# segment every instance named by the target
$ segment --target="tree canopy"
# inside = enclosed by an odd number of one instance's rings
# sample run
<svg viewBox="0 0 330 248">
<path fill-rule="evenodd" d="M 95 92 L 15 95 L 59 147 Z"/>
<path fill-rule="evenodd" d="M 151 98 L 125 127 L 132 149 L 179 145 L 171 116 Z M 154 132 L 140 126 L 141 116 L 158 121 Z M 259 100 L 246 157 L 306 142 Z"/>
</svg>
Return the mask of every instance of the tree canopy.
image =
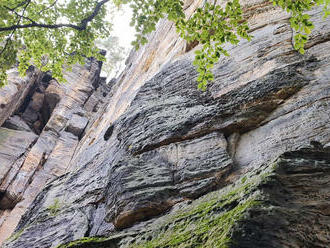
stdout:
<svg viewBox="0 0 330 248">
<path fill-rule="evenodd" d="M 104 60 L 96 45 L 96 39 L 105 39 L 110 36 L 111 24 L 107 19 L 107 11 L 106 4 L 112 4 L 117 7 L 123 4 L 129 4 L 133 10 L 133 17 L 130 24 L 135 26 L 137 34 L 133 45 L 137 48 L 147 43 L 147 34 L 155 30 L 157 22 L 164 17 L 175 23 L 178 32 L 182 38 L 189 42 L 197 42 L 202 45 L 200 50 L 197 50 L 194 63 L 199 74 L 198 79 L 198 88 L 205 90 L 207 83 L 213 80 L 212 68 L 219 60 L 221 55 L 229 56 L 223 45 L 227 43 L 237 44 L 241 38 L 251 40 L 248 24 L 238 0 L 228 0 L 224 6 L 220 6 L 218 0 L 205 1 L 190 18 L 186 18 L 183 8 L 183 0 L 0 0 L 0 86 L 6 82 L 6 71 L 17 64 L 20 72 L 24 74 L 27 68 L 32 64 L 43 71 L 51 71 L 54 77 L 60 81 L 64 80 L 62 70 L 64 65 L 68 70 L 72 64 L 83 63 L 86 57 L 95 57 L 100 60 Z M 310 17 L 306 12 L 316 5 L 322 5 L 324 9 L 324 17 L 328 16 L 330 12 L 328 8 L 330 0 L 271 0 L 274 5 L 278 6 L 291 14 L 290 23 L 296 33 L 294 37 L 294 48 L 304 54 L 304 46 L 313 27 Z"/>
</svg>

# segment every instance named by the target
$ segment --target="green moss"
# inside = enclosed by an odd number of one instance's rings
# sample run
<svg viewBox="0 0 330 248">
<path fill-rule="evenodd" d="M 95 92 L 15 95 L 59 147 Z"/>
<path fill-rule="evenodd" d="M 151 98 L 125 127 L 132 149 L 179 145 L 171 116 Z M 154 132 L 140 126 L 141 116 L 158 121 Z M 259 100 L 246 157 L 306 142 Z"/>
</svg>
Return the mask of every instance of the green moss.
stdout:
<svg viewBox="0 0 330 248">
<path fill-rule="evenodd" d="M 230 241 L 230 231 L 235 223 L 241 218 L 246 209 L 256 204 L 254 201 L 247 201 L 244 203 L 239 205 L 232 209 L 221 214 L 198 216 L 201 218 L 191 223 L 191 218 L 175 226 L 171 232 L 165 234 L 160 238 L 153 241 L 150 241 L 148 245 L 142 244 L 139 247 L 187 247 L 226 247 Z"/>
<path fill-rule="evenodd" d="M 90 237 L 86 237 L 75 241 L 70 242 L 66 244 L 62 244 L 57 246 L 56 248 L 66 248 L 83 247 L 96 247 L 93 245 L 97 245 L 99 243 L 103 243 L 109 239 L 107 238 Z"/>
<path fill-rule="evenodd" d="M 132 237 L 128 234 L 119 233 L 118 236 L 114 236 L 107 238 L 86 238 L 62 245 L 57 248 L 89 248 L 116 247 L 122 238 L 133 237 L 123 242 L 123 247 L 136 248 L 189 248 L 193 247 L 198 248 L 212 248 L 217 247 L 224 248 L 229 247 L 232 242 L 232 235 L 235 225 L 244 219 L 244 217 L 249 209 L 256 207 L 262 203 L 260 199 L 260 193 L 257 187 L 270 177 L 273 173 L 275 166 L 268 166 L 253 172 L 249 173 L 243 177 L 234 184 L 226 187 L 218 191 L 212 192 L 195 201 L 191 204 L 166 216 L 143 234 L 136 235 L 136 232 Z"/>
<path fill-rule="evenodd" d="M 24 230 L 25 229 L 22 229 L 18 231 L 17 232 L 12 234 L 7 240 L 6 242 L 12 242 L 18 239 L 22 234 Z"/>
<path fill-rule="evenodd" d="M 33 224 L 31 224 L 27 225 L 26 227 L 24 227 L 11 235 L 8 239 L 6 239 L 5 243 L 9 242 L 13 242 L 21 237 L 21 236 L 26 229 L 32 225 Z"/>
<path fill-rule="evenodd" d="M 55 202 L 46 209 L 50 212 L 50 215 L 55 216 L 57 215 L 60 210 L 61 206 L 60 200 L 57 198 L 53 201 Z"/>
<path fill-rule="evenodd" d="M 210 247 L 228 247 L 231 241 L 231 231 L 234 225 L 243 217 L 245 212 L 252 207 L 260 204 L 256 199 L 256 195 L 252 193 L 259 181 L 260 180 L 252 180 L 248 183 L 246 178 L 245 183 L 231 187 L 227 191 L 222 194 L 213 193 L 211 199 L 206 199 L 201 201 L 190 209 L 175 215 L 168 223 L 168 227 L 166 231 L 160 231 L 152 240 L 139 242 L 130 246 L 132 248 L 178 247 L 182 248 L 195 247 L 205 248 Z"/>
</svg>

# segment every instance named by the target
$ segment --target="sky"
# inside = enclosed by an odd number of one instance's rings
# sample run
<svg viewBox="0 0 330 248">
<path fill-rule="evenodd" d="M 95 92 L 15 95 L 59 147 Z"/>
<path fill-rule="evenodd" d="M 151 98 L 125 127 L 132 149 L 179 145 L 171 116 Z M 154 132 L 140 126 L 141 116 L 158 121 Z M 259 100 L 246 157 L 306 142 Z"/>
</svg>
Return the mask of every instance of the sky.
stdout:
<svg viewBox="0 0 330 248">
<path fill-rule="evenodd" d="M 101 76 L 108 77 L 109 80 L 113 77 L 117 77 L 125 67 L 125 62 L 132 48 L 131 42 L 135 39 L 135 29 L 129 25 L 130 21 L 132 17 L 132 12 L 131 8 L 127 5 L 123 5 L 121 9 L 122 10 L 110 11 L 108 12 L 112 14 L 113 14 L 113 20 L 110 22 L 114 24 L 113 25 L 111 33 L 111 36 L 115 36 L 118 37 L 120 46 L 125 48 L 126 54 L 125 53 L 126 58 L 121 61 L 119 65 L 120 69 L 114 69 L 109 75 L 105 70 L 101 70 Z M 114 8 L 114 7 L 109 4 L 109 8 Z M 103 68 L 104 69 L 104 65 Z"/>
<path fill-rule="evenodd" d="M 113 23 L 113 30 L 112 34 L 118 37 L 120 41 L 120 45 L 130 50 L 132 47 L 130 43 L 134 40 L 135 36 L 134 37 L 135 32 L 134 28 L 129 25 L 132 15 L 132 11 L 129 7 L 128 5 L 124 5 L 122 11 L 120 11 L 116 12 Z"/>
</svg>

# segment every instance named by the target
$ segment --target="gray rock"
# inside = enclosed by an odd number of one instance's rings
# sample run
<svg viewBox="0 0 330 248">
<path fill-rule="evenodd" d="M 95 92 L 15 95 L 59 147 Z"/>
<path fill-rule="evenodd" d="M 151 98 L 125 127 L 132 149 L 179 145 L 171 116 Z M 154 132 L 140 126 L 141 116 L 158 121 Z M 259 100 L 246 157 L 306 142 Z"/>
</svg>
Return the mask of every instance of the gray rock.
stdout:
<svg viewBox="0 0 330 248">
<path fill-rule="evenodd" d="M 174 40 L 173 51 L 161 58 L 155 56 L 155 51 L 163 50 L 168 37 L 161 36 L 175 31 L 168 23 L 162 22 L 155 34 L 160 35 L 141 51 L 131 55 L 127 70 L 113 87 L 106 101 L 98 105 L 93 98 L 93 87 L 86 82 L 96 80 L 98 67 L 84 68 L 86 83 L 62 87 L 50 84 L 52 92 L 63 91 L 71 97 L 57 104 L 38 141 L 32 150 L 40 163 L 44 153 L 47 158 L 39 172 L 34 165 L 29 172 L 34 179 L 30 187 L 48 184 L 36 198 L 22 217 L 16 229 L 16 236 L 4 244 L 4 248 L 51 247 L 85 237 L 91 237 L 76 243 L 70 243 L 71 247 L 177 247 L 220 247 L 229 239 L 234 241 L 232 247 L 265 247 L 267 242 L 272 247 L 313 245 L 311 239 L 317 246 L 325 247 L 328 242 L 327 233 L 321 232 L 330 228 L 323 196 L 328 197 L 329 155 L 326 147 L 330 140 L 329 112 L 330 86 L 329 82 L 330 60 L 329 38 L 330 22 L 320 18 L 320 9 L 314 9 L 310 13 L 315 25 L 305 56 L 299 54 L 292 49 L 292 32 L 288 25 L 288 16 L 279 12 L 267 3 L 247 1 L 246 5 L 252 28 L 253 42 L 241 42 L 238 47 L 226 46 L 232 57 L 222 59 L 214 69 L 215 79 L 206 92 L 199 92 L 196 87 L 196 72 L 191 61 L 191 53 L 169 61 L 184 50 L 180 40 Z M 76 133 L 84 128 L 70 123 L 74 110 L 85 108 L 97 110 L 86 115 L 90 120 L 79 143 Z M 82 68 L 78 66 L 67 77 L 79 83 Z M 197 6 L 196 1 L 190 1 L 189 12 Z M 309 191 L 315 198 L 315 202 L 306 200 Z M 26 185 L 28 177 L 22 172 L 22 185 Z M 62 166 L 60 155 L 63 151 L 66 155 Z M 306 218 L 299 219 L 299 213 L 306 213 Z M 312 212 L 315 205 L 320 214 Z M 279 165 L 279 169 L 273 169 L 273 163 Z M 261 231 L 264 224 L 268 233 Z M 59 172 L 54 169 L 57 164 L 60 168 Z M 303 228 L 303 221 L 310 224 Z M 308 233 L 305 238 L 299 233 Z M 93 236 L 104 236 L 100 240 Z M 133 58 L 140 58 L 134 63 Z"/>
<path fill-rule="evenodd" d="M 132 248 L 137 247 L 221 247 L 225 246 L 234 248 L 243 247 L 288 247 L 292 246 L 307 247 L 328 247 L 329 240 L 328 230 L 330 217 L 327 199 L 330 191 L 323 189 L 329 187 L 330 167 L 330 153 L 306 148 L 297 151 L 286 152 L 270 163 L 248 173 L 231 185 L 207 194 L 192 202 L 187 201 L 176 205 L 172 210 L 164 215 L 145 222 L 103 238 L 87 238 L 68 243 L 58 248 L 73 247 L 71 248 L 91 247 L 95 248 L 110 247 Z"/>
<path fill-rule="evenodd" d="M 31 68 L 27 73 L 26 77 L 22 79 L 19 75 L 17 69 L 13 69 L 8 72 L 8 84 L 0 90 L 0 127 L 4 122 L 4 121 L 12 115 L 20 106 L 22 104 L 29 93 L 30 89 L 33 88 L 36 83 L 40 78 L 40 72 L 36 70 Z"/>
<path fill-rule="evenodd" d="M 95 113 L 86 111 L 83 106 L 94 93 L 94 85 L 99 78 L 100 66 L 97 61 L 93 60 L 86 66 L 73 66 L 73 72 L 64 73 L 70 84 L 59 84 L 48 75 L 41 77 L 35 81 L 28 94 L 24 91 L 17 92 L 15 96 L 6 95 L 6 99 L 11 97 L 15 100 L 20 99 L 15 106 L 13 103 L 11 111 L 16 111 L 14 116 L 7 120 L 4 126 L 10 129 L 0 129 L 5 133 L 1 136 L 0 143 L 0 193 L 1 208 L 5 211 L 0 210 L 0 243 L 10 236 L 27 208 L 47 183 L 69 171 L 69 165 L 84 130 L 89 120 L 93 118 Z M 14 131 L 18 129 L 33 130 L 38 136 L 31 132 Z M 2 94 L 7 94 L 8 92 L 1 89 Z M 95 98 L 97 103 L 98 94 Z"/>
<path fill-rule="evenodd" d="M 27 125 L 25 121 L 19 116 L 18 115 L 14 115 L 9 118 L 4 122 L 3 127 L 10 129 L 21 131 L 25 131 L 32 132 L 31 128 Z"/>
<path fill-rule="evenodd" d="M 14 208 L 17 203 L 21 200 L 21 196 L 16 194 L 9 189 L 9 187 L 17 175 L 18 171 L 20 170 L 22 161 L 25 159 L 30 148 L 33 146 L 37 139 L 37 135 L 31 132 L 14 130 L 9 129 L 5 128 L 0 128 L 0 194 L 0 209 L 3 210 L 10 209 Z"/>
<path fill-rule="evenodd" d="M 69 121 L 68 122 L 66 129 L 66 131 L 71 133 L 78 137 L 82 137 L 81 136 L 84 130 L 88 123 L 88 118 L 81 116 L 77 114 L 73 114 Z"/>
</svg>

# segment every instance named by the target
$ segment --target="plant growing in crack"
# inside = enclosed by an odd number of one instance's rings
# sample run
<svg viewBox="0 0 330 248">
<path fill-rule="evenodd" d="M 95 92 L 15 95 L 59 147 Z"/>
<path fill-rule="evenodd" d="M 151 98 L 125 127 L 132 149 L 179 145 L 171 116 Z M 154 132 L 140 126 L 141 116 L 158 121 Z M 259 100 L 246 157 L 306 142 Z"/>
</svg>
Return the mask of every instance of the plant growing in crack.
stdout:
<svg viewBox="0 0 330 248">
<path fill-rule="evenodd" d="M 56 216 L 60 210 L 62 204 L 61 204 L 59 199 L 57 198 L 55 198 L 54 203 L 51 205 L 47 207 L 47 209 L 49 212 L 51 216 Z"/>
</svg>

